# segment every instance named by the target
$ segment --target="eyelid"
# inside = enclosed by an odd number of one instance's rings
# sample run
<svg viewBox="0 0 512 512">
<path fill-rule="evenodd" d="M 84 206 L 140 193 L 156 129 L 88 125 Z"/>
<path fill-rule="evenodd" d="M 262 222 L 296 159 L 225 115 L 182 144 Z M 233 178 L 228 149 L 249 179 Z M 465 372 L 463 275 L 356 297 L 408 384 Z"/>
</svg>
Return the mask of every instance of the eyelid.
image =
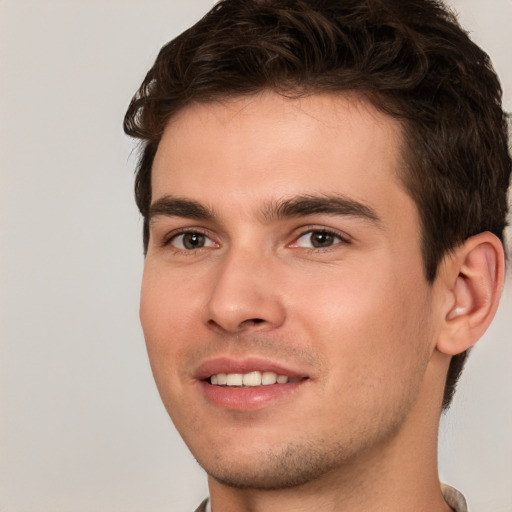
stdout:
<svg viewBox="0 0 512 512">
<path fill-rule="evenodd" d="M 289 245 L 289 247 L 309 249 L 318 250 L 327 250 L 340 244 L 349 244 L 352 242 L 352 238 L 344 232 L 331 228 L 315 225 L 317 226 L 306 226 L 301 228 L 299 233 L 295 236 L 294 236 L 293 240 Z M 318 233 L 324 233 L 340 239 L 340 242 L 337 242 L 330 246 L 323 248 L 306 247 L 302 247 L 297 244 L 297 241 L 304 236 L 315 232 Z"/>
<path fill-rule="evenodd" d="M 292 242 L 288 244 L 288 247 L 309 249 L 306 247 L 297 246 L 297 241 L 302 237 L 308 234 L 317 232 L 331 235 L 341 240 L 335 243 L 331 246 L 323 248 L 308 248 L 313 250 L 326 250 L 341 244 L 352 244 L 353 238 L 342 231 L 321 225 L 311 225 L 309 226 L 303 226 L 295 230 L 296 234 L 293 237 Z M 193 226 L 187 226 L 174 229 L 162 235 L 158 244 L 162 248 L 168 247 L 178 237 L 190 233 L 196 233 L 206 237 L 212 243 L 205 247 L 201 247 L 195 250 L 197 250 L 220 246 L 219 242 L 213 237 L 210 230 L 201 227 Z M 192 249 L 183 249 L 173 246 L 176 251 L 191 253 L 195 251 Z"/>
<path fill-rule="evenodd" d="M 191 226 L 189 227 L 183 227 L 175 229 L 167 233 L 163 236 L 159 245 L 162 247 L 166 247 L 170 246 L 175 239 L 181 236 L 188 234 L 199 234 L 210 240 L 213 244 L 206 247 L 202 247 L 197 249 L 197 250 L 214 246 L 218 247 L 220 245 L 214 239 L 209 231 L 198 227 Z M 194 251 L 191 249 L 182 249 L 178 247 L 173 246 L 176 251 L 189 252 L 189 253 Z"/>
</svg>

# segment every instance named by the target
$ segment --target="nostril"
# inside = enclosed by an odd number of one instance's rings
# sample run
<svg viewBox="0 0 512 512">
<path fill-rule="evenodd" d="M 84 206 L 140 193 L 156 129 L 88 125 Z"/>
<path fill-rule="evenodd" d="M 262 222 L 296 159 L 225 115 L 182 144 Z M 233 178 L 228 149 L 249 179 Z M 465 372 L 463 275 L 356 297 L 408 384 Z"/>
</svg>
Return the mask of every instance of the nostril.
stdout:
<svg viewBox="0 0 512 512">
<path fill-rule="evenodd" d="M 265 320 L 261 318 L 252 318 L 241 322 L 241 323 L 233 327 L 233 332 L 238 332 L 265 323 Z M 222 325 L 218 323 L 215 320 L 212 319 L 208 320 L 208 324 L 211 328 L 215 329 L 219 329 L 223 331 L 228 330 Z"/>
<path fill-rule="evenodd" d="M 255 324 L 259 324 L 264 322 L 264 320 L 259 318 L 255 318 L 253 319 L 249 319 L 242 322 L 242 325 L 248 325 Z"/>
</svg>

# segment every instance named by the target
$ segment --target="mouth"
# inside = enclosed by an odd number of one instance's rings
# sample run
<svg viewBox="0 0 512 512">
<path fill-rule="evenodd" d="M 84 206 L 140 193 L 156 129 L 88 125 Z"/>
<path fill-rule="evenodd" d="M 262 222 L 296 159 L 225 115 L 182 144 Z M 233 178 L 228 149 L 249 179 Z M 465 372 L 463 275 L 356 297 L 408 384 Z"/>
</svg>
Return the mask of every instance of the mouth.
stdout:
<svg viewBox="0 0 512 512">
<path fill-rule="evenodd" d="M 268 360 L 256 359 L 237 361 L 227 358 L 220 358 L 214 360 L 210 360 L 201 365 L 196 374 L 196 378 L 199 382 L 203 395 L 207 402 L 219 408 L 228 410 L 247 411 L 258 409 L 269 406 L 273 403 L 281 403 L 285 399 L 294 395 L 310 380 L 309 376 L 303 373 L 272 362 Z"/>
</svg>

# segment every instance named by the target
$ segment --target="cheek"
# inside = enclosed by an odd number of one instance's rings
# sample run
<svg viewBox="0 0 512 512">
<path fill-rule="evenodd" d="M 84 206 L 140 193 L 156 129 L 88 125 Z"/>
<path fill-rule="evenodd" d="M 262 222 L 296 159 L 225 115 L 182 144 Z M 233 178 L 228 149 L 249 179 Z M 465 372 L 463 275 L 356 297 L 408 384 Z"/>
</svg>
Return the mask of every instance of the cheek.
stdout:
<svg viewBox="0 0 512 512">
<path fill-rule="evenodd" d="M 158 270 L 147 265 L 145 269 L 142 283 L 140 305 L 140 320 L 142 325 L 151 367 L 157 384 L 162 393 L 167 386 L 175 390 L 179 375 L 179 362 L 182 358 L 187 345 L 183 340 L 191 339 L 184 334 L 194 328 L 197 332 L 199 323 L 196 316 L 192 314 L 194 307 L 194 297 L 198 295 L 194 290 L 194 282 L 189 286 L 183 286 L 183 279 Z M 173 382 L 170 386 L 167 382 Z"/>
<path fill-rule="evenodd" d="M 307 332 L 307 337 L 322 354 L 331 372 L 347 383 L 376 383 L 393 382 L 400 373 L 410 375 L 415 374 L 427 362 L 430 331 L 428 325 L 428 314 L 429 306 L 427 285 L 419 280 L 412 282 L 410 277 L 382 266 L 378 269 L 365 268 L 365 272 L 349 272 L 322 278 L 315 287 L 312 279 L 303 281 L 303 290 L 297 290 L 295 297 L 308 297 L 308 301 L 296 302 L 294 320 L 300 323 Z"/>
<path fill-rule="evenodd" d="M 177 331 L 188 328 L 189 323 L 198 320 L 191 315 L 193 311 L 198 308 L 197 303 L 203 297 L 200 293 L 202 286 L 197 278 L 183 276 L 182 271 L 170 272 L 164 268 L 150 262 L 146 262 L 141 288 L 140 317 L 144 332 L 147 336 L 149 343 L 163 343 L 167 340 L 177 338 Z"/>
<path fill-rule="evenodd" d="M 190 332 L 190 325 L 195 325 L 195 334 L 198 330 L 198 322 L 192 318 L 190 311 L 192 296 L 190 292 L 190 287 L 178 285 L 179 278 L 174 278 L 147 265 L 144 272 L 141 291 L 140 312 L 140 318 L 144 334 L 149 359 L 154 379 L 163 403 L 173 422 L 179 424 L 183 419 L 183 414 L 190 414 L 187 402 L 187 378 L 182 374 L 183 362 L 188 344 L 184 341 L 191 339 L 185 333 Z"/>
</svg>

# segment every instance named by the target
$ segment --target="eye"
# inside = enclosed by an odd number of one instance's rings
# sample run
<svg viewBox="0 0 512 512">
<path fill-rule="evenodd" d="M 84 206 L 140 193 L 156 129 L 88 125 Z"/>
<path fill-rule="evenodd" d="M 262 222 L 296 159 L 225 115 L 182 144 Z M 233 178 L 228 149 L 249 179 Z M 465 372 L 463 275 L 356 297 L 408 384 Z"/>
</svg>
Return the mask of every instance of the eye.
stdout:
<svg viewBox="0 0 512 512">
<path fill-rule="evenodd" d="M 321 249 L 322 248 L 328 248 L 332 246 L 343 242 L 348 243 L 348 241 L 340 236 L 331 232 L 324 230 L 310 230 L 297 238 L 293 246 L 297 247 Z"/>
<path fill-rule="evenodd" d="M 172 237 L 169 243 L 176 248 L 182 250 L 194 250 L 203 248 L 208 247 L 214 247 L 217 245 L 209 237 L 202 233 L 198 232 L 185 232 Z"/>
</svg>

